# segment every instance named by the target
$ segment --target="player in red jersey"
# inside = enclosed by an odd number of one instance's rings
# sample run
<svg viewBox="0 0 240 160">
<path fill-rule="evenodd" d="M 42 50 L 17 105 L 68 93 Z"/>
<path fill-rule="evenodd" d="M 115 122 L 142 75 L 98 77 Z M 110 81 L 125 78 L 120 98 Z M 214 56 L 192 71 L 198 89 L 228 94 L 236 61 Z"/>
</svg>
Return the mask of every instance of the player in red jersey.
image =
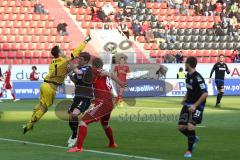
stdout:
<svg viewBox="0 0 240 160">
<path fill-rule="evenodd" d="M 127 81 L 127 75 L 130 71 L 129 67 L 126 64 L 126 59 L 125 57 L 121 57 L 119 61 L 119 65 L 115 66 L 114 71 L 116 74 L 119 80 L 120 80 L 126 83 Z M 121 87 L 119 84 L 117 87 L 117 91 L 118 95 L 116 99 L 116 102 L 114 103 L 118 104 L 122 102 L 123 93 L 124 91 L 124 87 Z"/>
<path fill-rule="evenodd" d="M 78 139 L 77 146 L 68 150 L 68 152 L 82 152 L 83 150 L 83 142 L 87 134 L 87 126 L 91 123 L 98 121 L 100 121 L 102 126 L 103 126 L 105 133 L 109 140 L 109 142 L 108 147 L 113 148 L 117 147 L 117 145 L 114 140 L 112 130 L 110 126 L 109 125 L 109 121 L 111 113 L 114 108 L 114 106 L 112 100 L 111 89 L 111 85 L 106 83 L 108 82 L 107 81 L 108 77 L 112 79 L 121 86 L 124 87 L 125 83 L 119 80 L 115 75 L 105 71 L 102 69 L 103 65 L 102 59 L 96 58 L 93 61 L 93 74 L 93 85 L 94 89 L 95 103 L 94 107 L 87 111 L 85 113 L 82 118 L 80 122 L 78 135 Z"/>
<path fill-rule="evenodd" d="M 18 98 L 17 100 L 13 90 L 12 85 L 10 83 L 11 76 L 11 72 L 12 66 L 10 65 L 9 64 L 8 69 L 4 74 L 5 75 L 3 87 L 0 93 L 0 97 L 4 96 L 3 95 L 3 91 L 8 90 L 12 91 L 11 92 L 11 96 L 12 94 L 13 100 L 14 102 L 19 100 Z"/>
</svg>

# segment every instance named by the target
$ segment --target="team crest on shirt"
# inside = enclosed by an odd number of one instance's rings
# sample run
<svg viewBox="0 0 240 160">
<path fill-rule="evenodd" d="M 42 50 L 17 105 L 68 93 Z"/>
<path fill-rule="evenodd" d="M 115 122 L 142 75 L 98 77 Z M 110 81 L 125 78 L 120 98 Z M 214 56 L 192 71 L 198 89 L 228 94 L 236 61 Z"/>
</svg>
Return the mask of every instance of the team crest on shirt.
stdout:
<svg viewBox="0 0 240 160">
<path fill-rule="evenodd" d="M 202 81 L 202 78 L 198 76 L 197 77 L 197 81 L 200 82 Z"/>
</svg>

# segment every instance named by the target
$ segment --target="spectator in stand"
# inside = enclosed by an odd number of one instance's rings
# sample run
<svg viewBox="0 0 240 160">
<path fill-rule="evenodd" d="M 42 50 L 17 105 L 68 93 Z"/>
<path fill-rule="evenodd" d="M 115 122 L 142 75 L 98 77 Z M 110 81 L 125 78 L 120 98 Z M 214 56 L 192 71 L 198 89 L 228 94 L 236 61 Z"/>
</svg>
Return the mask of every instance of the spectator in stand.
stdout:
<svg viewBox="0 0 240 160">
<path fill-rule="evenodd" d="M 35 13 L 44 14 L 48 14 L 48 11 L 44 9 L 44 5 L 39 2 L 41 1 L 37 0 L 35 5 L 34 6 L 34 11 Z"/>
<path fill-rule="evenodd" d="M 57 32 L 58 32 L 60 36 L 68 36 L 69 34 L 67 31 L 67 24 L 63 21 L 65 20 L 60 20 L 62 21 L 58 24 L 57 28 Z"/>
<path fill-rule="evenodd" d="M 226 28 L 227 27 L 230 20 L 229 15 L 226 11 L 226 9 L 223 9 L 223 11 L 220 15 L 220 19 L 221 17 L 223 27 Z"/>
<path fill-rule="evenodd" d="M 138 20 L 135 20 L 132 25 L 133 32 L 134 36 L 134 40 L 136 40 L 136 37 L 142 35 L 143 34 L 142 31 L 142 27 Z"/>
<path fill-rule="evenodd" d="M 129 31 L 128 27 L 126 22 L 122 22 L 124 23 L 119 23 L 118 28 L 120 32 L 121 34 L 121 32 L 129 39 L 130 34 Z"/>
<path fill-rule="evenodd" d="M 240 9 L 239 7 L 238 12 L 235 13 L 235 17 L 236 17 L 238 23 L 240 23 Z"/>
<path fill-rule="evenodd" d="M 30 74 L 30 79 L 31 81 L 35 81 L 39 80 L 39 77 L 37 71 L 37 67 L 36 66 L 32 66 L 32 72 Z"/>
<path fill-rule="evenodd" d="M 190 6 L 189 7 L 190 9 L 194 9 L 195 5 L 195 0 L 190 0 L 190 4 L 189 2 Z"/>
<path fill-rule="evenodd" d="M 97 10 L 96 7 L 91 7 L 91 16 L 92 16 L 91 20 L 94 22 L 101 22 L 101 20 L 98 16 L 97 14 Z"/>
<path fill-rule="evenodd" d="M 175 7 L 174 0 L 167 0 L 167 6 L 172 9 L 176 8 Z"/>
<path fill-rule="evenodd" d="M 165 59 L 165 63 L 176 63 L 176 59 L 175 56 L 174 56 L 170 53 L 171 54 L 166 54 L 164 58 L 165 58 L 164 61 Z"/>
<path fill-rule="evenodd" d="M 236 13 L 237 11 L 238 13 L 238 3 L 236 2 L 232 4 L 229 11 L 231 15 Z"/>
<path fill-rule="evenodd" d="M 117 22 L 121 22 L 125 20 L 124 19 L 123 9 L 120 9 L 118 13 L 115 15 L 115 19 Z"/>
<path fill-rule="evenodd" d="M 235 54 L 235 58 L 234 63 L 240 63 L 240 52 L 237 52 L 236 56 Z"/>
<path fill-rule="evenodd" d="M 3 79 L 2 71 L 1 70 L 1 66 L 0 69 L 0 81 L 4 80 Z"/>
<path fill-rule="evenodd" d="M 154 37 L 154 38 L 159 46 L 160 44 L 161 43 L 165 43 L 166 42 L 165 35 L 163 33 L 159 33 L 161 32 L 157 29 L 154 29 L 153 33 Z"/>
<path fill-rule="evenodd" d="M 196 4 L 195 8 L 197 16 L 198 15 L 203 15 L 203 4 L 201 3 L 197 3 L 199 4 Z"/>
<path fill-rule="evenodd" d="M 183 56 L 182 51 L 181 51 L 177 53 L 175 57 L 176 57 L 176 63 L 182 63 L 183 61 Z"/>
<path fill-rule="evenodd" d="M 220 14 L 222 11 L 222 4 L 220 3 L 216 3 L 216 6 L 215 11 L 216 15 L 220 15 Z"/>
<path fill-rule="evenodd" d="M 73 0 L 73 5 L 77 7 L 79 7 L 86 6 L 84 2 L 82 1 L 84 0 Z"/>
<path fill-rule="evenodd" d="M 210 3 L 206 3 L 206 6 L 205 4 L 203 8 L 204 16 L 212 16 L 213 15 L 213 11 L 214 11 L 211 6 Z"/>
<path fill-rule="evenodd" d="M 102 10 L 106 16 L 107 16 L 111 15 L 115 13 L 115 10 L 113 6 L 109 3 L 105 4 L 103 7 L 102 5 Z"/>
<path fill-rule="evenodd" d="M 149 23 L 146 21 L 144 21 L 142 25 L 142 30 L 141 30 L 144 36 L 146 33 L 146 31 L 148 31 L 150 27 Z"/>
<path fill-rule="evenodd" d="M 103 22 L 107 22 L 108 20 L 108 18 L 103 11 L 101 7 L 97 12 L 97 17 Z"/>
<path fill-rule="evenodd" d="M 238 52 L 238 50 L 236 49 L 234 49 L 230 57 L 232 63 L 236 62 L 235 61 L 235 58 Z"/>
<path fill-rule="evenodd" d="M 152 29 L 147 29 L 149 30 L 145 31 L 145 39 L 147 43 L 151 43 L 155 42 L 153 31 Z"/>
<path fill-rule="evenodd" d="M 126 20 L 132 21 L 131 20 L 132 14 L 132 10 L 133 9 L 126 7 L 123 12 L 124 17 L 125 15 Z"/>
<path fill-rule="evenodd" d="M 189 7 L 187 3 L 185 2 L 180 6 L 179 13 L 182 15 L 188 16 L 189 14 Z"/>
<path fill-rule="evenodd" d="M 176 9 L 180 9 L 181 6 L 183 2 L 183 0 L 174 0 L 174 8 Z"/>
</svg>

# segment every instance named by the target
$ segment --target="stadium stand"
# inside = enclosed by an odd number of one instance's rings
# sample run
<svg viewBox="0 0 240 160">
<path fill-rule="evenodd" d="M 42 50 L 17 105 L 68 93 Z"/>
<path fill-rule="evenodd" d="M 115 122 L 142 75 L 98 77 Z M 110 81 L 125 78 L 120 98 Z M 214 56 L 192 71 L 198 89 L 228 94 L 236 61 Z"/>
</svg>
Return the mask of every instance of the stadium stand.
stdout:
<svg viewBox="0 0 240 160">
<path fill-rule="evenodd" d="M 70 41 L 68 37 L 58 36 L 56 28 L 57 23 L 56 23 L 50 13 L 48 14 L 38 14 L 34 13 L 34 6 L 36 3 L 35 1 L 1 0 L 0 5 L 0 54 L 0 59 L 3 64 L 10 64 L 8 63 L 17 64 L 45 64 L 50 62 L 51 55 L 48 54 L 52 46 L 56 43 L 60 44 L 60 45 L 64 51 L 70 48 Z"/>
<path fill-rule="evenodd" d="M 135 2 L 130 2 L 134 9 L 131 12 L 131 20 L 126 22 L 130 31 L 130 36 L 133 36 L 132 22 L 137 19 L 141 23 L 146 22 L 150 24 L 150 28 L 155 29 L 159 29 L 159 25 L 168 32 L 168 36 L 174 39 L 174 43 L 165 42 L 160 44 L 156 43 L 148 43 L 143 35 L 137 36 L 137 42 L 142 43 L 146 53 L 150 58 L 150 62 L 155 62 L 157 63 L 164 62 L 164 58 L 166 54 L 171 54 L 175 55 L 180 51 L 182 51 L 185 57 L 189 55 L 196 56 L 198 57 L 200 63 L 216 63 L 218 54 L 224 54 L 227 56 L 226 61 L 231 63 L 230 56 L 234 48 L 239 50 L 240 46 L 239 36 L 235 35 L 228 35 L 228 30 L 223 30 L 224 35 L 220 36 L 216 35 L 216 28 L 213 26 L 222 22 L 220 17 L 221 9 L 216 10 L 216 14 L 209 16 L 199 14 L 198 15 L 194 9 L 188 9 L 187 15 L 180 14 L 181 10 L 169 7 L 165 0 L 160 3 L 149 0 L 147 3 L 139 1 Z M 72 6 L 70 6 L 70 10 L 71 14 L 76 15 L 76 19 L 81 23 L 81 27 L 87 29 L 103 29 L 106 24 L 110 25 L 109 29 L 117 29 L 119 24 L 115 19 L 115 15 L 108 16 L 109 20 L 104 22 L 98 19 L 92 19 L 90 7 L 81 8 Z M 103 1 L 98 0 L 96 1 L 88 1 L 90 5 L 98 10 L 105 5 L 108 4 L 113 5 L 116 14 L 122 9 L 126 9 L 126 3 L 110 0 Z M 222 4 L 215 3 L 217 5 Z"/>
</svg>

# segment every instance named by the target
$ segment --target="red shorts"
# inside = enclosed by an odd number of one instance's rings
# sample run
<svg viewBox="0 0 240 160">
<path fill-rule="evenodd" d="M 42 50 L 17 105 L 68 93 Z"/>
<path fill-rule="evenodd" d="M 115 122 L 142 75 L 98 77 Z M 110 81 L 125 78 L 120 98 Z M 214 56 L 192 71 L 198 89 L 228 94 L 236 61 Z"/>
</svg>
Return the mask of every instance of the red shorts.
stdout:
<svg viewBox="0 0 240 160">
<path fill-rule="evenodd" d="M 12 89 L 12 87 L 10 83 L 6 83 L 3 85 L 3 89 Z"/>
<path fill-rule="evenodd" d="M 83 121 L 87 124 L 89 124 L 93 122 L 99 121 L 100 120 L 103 125 L 108 125 L 108 122 L 110 118 L 111 113 L 113 109 L 113 105 L 112 100 L 110 101 L 101 101 L 101 102 L 99 101 L 95 102 L 95 106 L 86 112 L 85 113 L 82 118 L 82 122 Z"/>
</svg>

